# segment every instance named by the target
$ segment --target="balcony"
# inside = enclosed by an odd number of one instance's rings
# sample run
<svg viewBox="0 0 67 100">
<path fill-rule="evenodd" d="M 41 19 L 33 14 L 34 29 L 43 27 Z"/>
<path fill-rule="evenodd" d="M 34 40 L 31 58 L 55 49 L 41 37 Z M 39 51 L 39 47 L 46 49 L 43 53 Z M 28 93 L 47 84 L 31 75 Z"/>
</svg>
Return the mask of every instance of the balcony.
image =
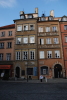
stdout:
<svg viewBox="0 0 67 100">
<path fill-rule="evenodd" d="M 61 48 L 61 46 L 56 44 L 46 44 L 44 45 L 38 45 L 38 48 L 43 48 L 48 49 L 51 48 L 49 49 L 56 48 Z"/>
<path fill-rule="evenodd" d="M 42 32 L 44 33 L 38 33 L 38 36 L 57 36 L 58 34 L 58 32 L 50 33 L 46 33 Z"/>
</svg>

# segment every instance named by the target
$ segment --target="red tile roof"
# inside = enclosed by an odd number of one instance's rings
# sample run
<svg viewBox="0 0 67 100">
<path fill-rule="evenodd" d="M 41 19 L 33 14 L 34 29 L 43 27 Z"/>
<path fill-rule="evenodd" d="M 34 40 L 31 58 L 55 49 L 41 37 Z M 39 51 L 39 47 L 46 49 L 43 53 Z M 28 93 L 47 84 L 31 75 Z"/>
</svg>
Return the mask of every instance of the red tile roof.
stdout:
<svg viewBox="0 0 67 100">
<path fill-rule="evenodd" d="M 10 24 L 12 25 L 8 25 L 0 27 L 0 30 L 5 29 L 15 28 L 15 24 Z"/>
</svg>

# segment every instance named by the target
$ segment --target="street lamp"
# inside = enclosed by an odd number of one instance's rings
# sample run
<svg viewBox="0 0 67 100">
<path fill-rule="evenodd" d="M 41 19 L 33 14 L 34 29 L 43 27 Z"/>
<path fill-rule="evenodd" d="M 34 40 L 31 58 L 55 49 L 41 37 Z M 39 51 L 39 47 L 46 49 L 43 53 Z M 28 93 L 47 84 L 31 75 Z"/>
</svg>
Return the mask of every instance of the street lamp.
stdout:
<svg viewBox="0 0 67 100">
<path fill-rule="evenodd" d="M 27 83 L 28 81 L 28 61 L 27 63 Z"/>
</svg>

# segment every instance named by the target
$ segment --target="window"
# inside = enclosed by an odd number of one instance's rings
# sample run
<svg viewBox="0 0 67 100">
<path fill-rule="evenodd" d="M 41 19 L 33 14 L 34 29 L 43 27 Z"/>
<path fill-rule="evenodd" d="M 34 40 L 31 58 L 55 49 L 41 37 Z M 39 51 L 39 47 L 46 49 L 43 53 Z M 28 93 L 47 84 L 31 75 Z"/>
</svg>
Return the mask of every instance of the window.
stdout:
<svg viewBox="0 0 67 100">
<path fill-rule="evenodd" d="M 64 25 L 64 30 L 67 30 L 67 25 Z"/>
<path fill-rule="evenodd" d="M 30 43 L 35 43 L 35 36 L 30 36 Z"/>
<path fill-rule="evenodd" d="M 55 51 L 55 58 L 60 58 L 60 51 Z"/>
<path fill-rule="evenodd" d="M 43 17 L 41 17 L 41 21 L 45 21 L 45 18 Z"/>
<path fill-rule="evenodd" d="M 12 31 L 9 31 L 8 34 L 8 36 L 12 36 Z"/>
<path fill-rule="evenodd" d="M 12 42 L 8 42 L 7 44 L 7 48 L 12 48 Z"/>
<path fill-rule="evenodd" d="M 33 75 L 33 68 L 27 68 L 27 75 Z"/>
<path fill-rule="evenodd" d="M 58 38 L 54 38 L 54 44 L 58 44 L 59 43 Z"/>
<path fill-rule="evenodd" d="M 27 60 L 28 58 L 28 51 L 23 51 L 23 55 L 21 56 L 23 56 L 23 60 Z"/>
<path fill-rule="evenodd" d="M 22 15 L 21 14 L 20 19 L 24 19 L 24 15 Z"/>
<path fill-rule="evenodd" d="M 3 59 L 3 54 L 1 52 L 0 57 L 0 61 L 4 60 Z"/>
<path fill-rule="evenodd" d="M 32 18 L 32 15 L 28 15 L 28 18 Z"/>
<path fill-rule="evenodd" d="M 17 31 L 22 31 L 22 25 L 17 25 Z"/>
<path fill-rule="evenodd" d="M 52 51 L 47 51 L 47 58 L 52 58 Z"/>
<path fill-rule="evenodd" d="M 67 18 L 65 16 L 64 18 L 63 16 L 62 21 L 67 21 Z"/>
<path fill-rule="evenodd" d="M 57 27 L 55 25 L 53 28 L 52 26 L 52 31 L 55 32 L 57 31 Z"/>
<path fill-rule="evenodd" d="M 67 36 L 65 36 L 65 42 L 67 42 Z"/>
<path fill-rule="evenodd" d="M 0 49 L 3 49 L 4 47 L 4 43 L 0 43 Z"/>
<path fill-rule="evenodd" d="M 25 25 L 24 27 L 24 31 L 28 30 L 28 25 Z"/>
<path fill-rule="evenodd" d="M 28 43 L 28 37 L 23 37 L 23 43 L 26 44 Z"/>
<path fill-rule="evenodd" d="M 16 42 L 17 44 L 21 44 L 21 37 L 17 37 L 16 40 Z"/>
<path fill-rule="evenodd" d="M 53 16 L 52 18 L 50 15 L 49 20 L 53 20 Z"/>
<path fill-rule="evenodd" d="M 42 39 L 39 39 L 39 44 L 41 44 L 39 45 L 44 44 L 44 39 L 40 38 Z"/>
<path fill-rule="evenodd" d="M 30 30 L 34 30 L 34 25 L 30 25 Z"/>
<path fill-rule="evenodd" d="M 41 75 L 45 75 L 48 74 L 48 67 L 46 66 L 42 66 L 41 69 Z"/>
<path fill-rule="evenodd" d="M 21 53 L 22 52 L 18 51 L 16 53 L 16 60 L 20 60 L 21 58 Z"/>
<path fill-rule="evenodd" d="M 39 32 L 43 32 L 43 27 L 39 27 L 38 30 Z"/>
<path fill-rule="evenodd" d="M 30 52 L 30 60 L 34 60 L 35 58 L 35 52 L 36 51 L 32 50 Z"/>
<path fill-rule="evenodd" d="M 43 75 L 46 74 L 46 69 L 43 69 Z"/>
<path fill-rule="evenodd" d="M 1 37 L 4 37 L 5 36 L 5 32 L 2 32 L 1 35 Z"/>
<path fill-rule="evenodd" d="M 6 55 L 6 59 L 7 61 L 11 60 L 11 53 L 7 53 Z"/>
<path fill-rule="evenodd" d="M 41 51 L 39 52 L 40 58 L 41 59 L 45 58 L 44 57 L 44 51 Z"/>
<path fill-rule="evenodd" d="M 50 27 L 46 27 L 46 32 L 50 32 Z"/>
<path fill-rule="evenodd" d="M 51 44 L 51 38 L 47 38 L 46 40 L 46 44 Z"/>
</svg>

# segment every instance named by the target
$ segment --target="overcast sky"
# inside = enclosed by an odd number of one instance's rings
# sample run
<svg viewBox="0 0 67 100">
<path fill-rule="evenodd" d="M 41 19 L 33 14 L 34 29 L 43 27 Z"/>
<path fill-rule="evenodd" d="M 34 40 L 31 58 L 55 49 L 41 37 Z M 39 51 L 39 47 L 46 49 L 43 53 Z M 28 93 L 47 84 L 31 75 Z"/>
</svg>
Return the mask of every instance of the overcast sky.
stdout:
<svg viewBox="0 0 67 100">
<path fill-rule="evenodd" d="M 44 13 L 45 13 L 46 16 L 49 16 L 50 14 L 50 10 L 54 10 L 54 13 L 55 17 L 63 17 L 61 16 L 66 15 L 67 17 L 67 0 L 0 0 L 0 26 L 2 26 L 9 25 L 14 23 L 13 20 L 15 19 L 19 19 L 20 17 L 19 16 L 19 12 L 24 10 L 25 13 L 34 13 L 35 10 L 34 10 L 37 6 L 39 10 L 39 16 L 41 16 L 43 12 Z"/>
</svg>

